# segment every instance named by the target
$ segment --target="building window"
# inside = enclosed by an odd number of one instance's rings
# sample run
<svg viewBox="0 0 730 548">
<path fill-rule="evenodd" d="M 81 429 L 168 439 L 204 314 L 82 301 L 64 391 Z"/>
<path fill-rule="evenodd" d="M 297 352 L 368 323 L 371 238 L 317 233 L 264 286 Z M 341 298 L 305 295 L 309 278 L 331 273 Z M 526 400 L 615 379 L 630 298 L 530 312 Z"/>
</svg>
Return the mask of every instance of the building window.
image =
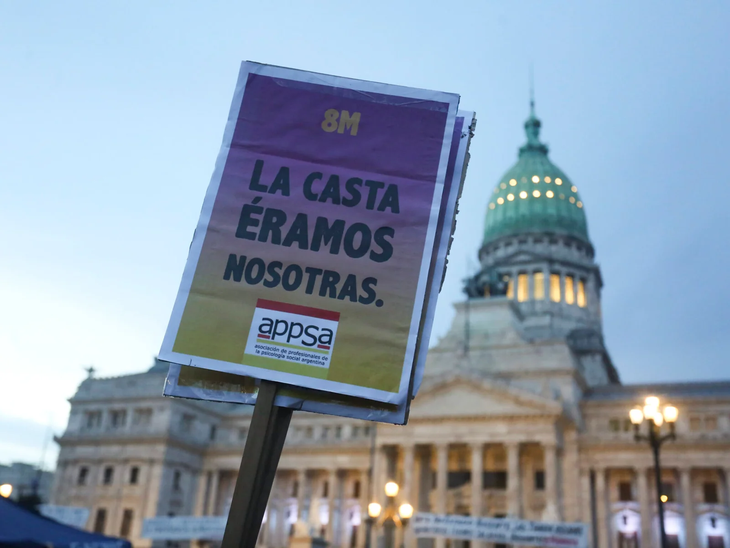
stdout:
<svg viewBox="0 0 730 548">
<path fill-rule="evenodd" d="M 693 431 L 701 431 L 702 427 L 702 421 L 701 417 L 697 416 L 691 416 L 690 419 L 690 430 Z"/>
<path fill-rule="evenodd" d="M 545 472 L 540 470 L 534 472 L 534 489 L 537 491 L 541 491 L 545 490 Z"/>
<path fill-rule="evenodd" d="M 110 466 L 108 466 L 104 468 L 103 475 L 103 484 L 106 485 L 111 485 L 113 482 L 114 468 Z"/>
<path fill-rule="evenodd" d="M 217 429 L 216 425 L 210 425 L 209 434 L 209 439 L 210 441 L 214 441 L 216 438 Z"/>
<path fill-rule="evenodd" d="M 504 490 L 507 486 L 507 471 L 489 471 L 483 473 L 483 489 L 499 489 Z"/>
<path fill-rule="evenodd" d="M 623 424 L 623 430 L 624 432 L 628 432 L 632 430 L 633 426 L 630 419 L 624 419 Z"/>
<path fill-rule="evenodd" d="M 570 275 L 565 277 L 565 302 L 570 305 L 574 304 L 575 300 L 575 296 L 574 277 Z"/>
<path fill-rule="evenodd" d="M 550 273 L 550 297 L 551 301 L 556 302 L 561 302 L 560 274 L 556 273 Z"/>
<path fill-rule="evenodd" d="M 663 482 L 661 486 L 661 491 L 664 496 L 665 494 L 667 498 L 667 502 L 676 502 L 674 484 L 669 482 Z"/>
<path fill-rule="evenodd" d="M 507 284 L 507 292 L 506 294 L 507 298 L 512 299 L 514 298 L 514 282 L 511 276 L 504 276 L 503 279 Z"/>
<path fill-rule="evenodd" d="M 715 416 L 706 416 L 704 422 L 704 429 L 709 432 L 712 431 L 716 431 L 717 429 L 717 417 Z"/>
<path fill-rule="evenodd" d="M 719 499 L 717 485 L 715 482 L 704 482 L 703 485 L 703 499 L 705 503 L 711 504 L 715 504 L 719 503 Z"/>
<path fill-rule="evenodd" d="M 126 410 L 114 410 L 110 412 L 110 424 L 111 428 L 116 429 L 123 428 L 126 423 Z"/>
<path fill-rule="evenodd" d="M 138 484 L 139 478 L 139 467 L 135 466 L 130 469 L 129 482 L 132 486 Z"/>
<path fill-rule="evenodd" d="M 138 426 L 146 426 L 150 424 L 153 410 L 149 408 L 145 408 L 143 409 L 135 409 L 133 416 L 133 425 Z"/>
<path fill-rule="evenodd" d="M 133 509 L 124 509 L 121 523 L 120 532 L 120 536 L 123 538 L 128 538 L 130 534 L 133 520 Z"/>
<path fill-rule="evenodd" d="M 367 437 L 371 435 L 371 427 L 369 426 L 365 426 L 363 429 L 364 436 Z"/>
<path fill-rule="evenodd" d="M 336 426 L 335 429 L 335 438 L 337 439 L 341 439 L 342 435 L 342 427 L 340 426 Z"/>
<path fill-rule="evenodd" d="M 352 438 L 356 438 L 359 437 L 360 433 L 360 427 L 358 426 L 353 426 L 351 430 L 351 436 Z"/>
<path fill-rule="evenodd" d="M 329 482 L 327 481 L 326 480 L 323 484 L 322 497 L 328 497 L 329 493 Z"/>
<path fill-rule="evenodd" d="M 313 427 L 307 427 L 305 433 L 305 437 L 309 439 L 313 438 L 313 432 L 314 434 Z"/>
<path fill-rule="evenodd" d="M 194 420 L 194 416 L 189 414 L 182 414 L 180 421 L 180 428 L 182 432 L 187 433 L 191 432 L 193 426 Z"/>
<path fill-rule="evenodd" d="M 360 481 L 356 480 L 353 485 L 353 498 L 357 499 L 360 497 L 361 485 Z"/>
<path fill-rule="evenodd" d="M 94 522 L 93 532 L 102 534 L 105 532 L 106 516 L 106 508 L 98 508 L 96 514 Z"/>
<path fill-rule="evenodd" d="M 632 487 L 631 482 L 623 481 L 618 483 L 619 497 L 619 501 L 625 502 L 633 500 L 632 495 Z"/>
<path fill-rule="evenodd" d="M 181 487 L 181 472 L 178 470 L 174 470 L 173 477 L 173 482 L 172 487 L 174 491 L 180 491 Z"/>
<path fill-rule="evenodd" d="M 577 305 L 582 308 L 586 307 L 587 301 L 586 299 L 585 284 L 584 280 L 580 279 L 579 278 L 577 288 Z"/>
<path fill-rule="evenodd" d="M 85 429 L 96 429 L 101 427 L 102 419 L 102 411 L 91 411 L 85 413 Z"/>
<path fill-rule="evenodd" d="M 298 480 L 293 481 L 292 490 L 291 496 L 295 498 L 298 497 L 299 488 L 299 484 Z"/>
<path fill-rule="evenodd" d="M 321 437 L 322 439 L 326 439 L 329 437 L 329 433 L 330 429 L 329 427 L 323 427 L 321 433 Z"/>
<path fill-rule="evenodd" d="M 545 296 L 545 284 L 544 273 L 540 271 L 533 273 L 533 292 L 535 300 L 544 300 Z"/>
<path fill-rule="evenodd" d="M 527 301 L 529 292 L 528 289 L 528 275 L 525 273 L 519 273 L 517 280 L 518 280 L 517 287 L 517 299 L 519 302 L 523 302 Z"/>
<path fill-rule="evenodd" d="M 244 440 L 247 438 L 248 434 L 248 428 L 240 428 L 238 432 L 238 439 L 240 440 Z"/>
<path fill-rule="evenodd" d="M 614 418 L 610 419 L 609 420 L 609 431 L 614 432 L 620 432 L 621 428 L 621 423 L 620 419 Z"/>
<path fill-rule="evenodd" d="M 88 467 L 82 466 L 79 470 L 78 476 L 77 479 L 77 485 L 86 485 L 89 470 Z"/>
</svg>

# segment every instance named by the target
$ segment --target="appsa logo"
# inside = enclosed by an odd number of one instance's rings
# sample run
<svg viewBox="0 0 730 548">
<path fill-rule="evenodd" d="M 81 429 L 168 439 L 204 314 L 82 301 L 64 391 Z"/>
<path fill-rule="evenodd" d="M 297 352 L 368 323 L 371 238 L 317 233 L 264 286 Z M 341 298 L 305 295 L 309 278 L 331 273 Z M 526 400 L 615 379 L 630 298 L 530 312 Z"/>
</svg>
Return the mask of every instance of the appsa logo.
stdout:
<svg viewBox="0 0 730 548">
<path fill-rule="evenodd" d="M 246 354 L 272 359 L 323 368 L 329 368 L 330 360 L 335 341 L 340 313 L 309 307 L 259 299 L 257 303 L 247 341 Z"/>
</svg>

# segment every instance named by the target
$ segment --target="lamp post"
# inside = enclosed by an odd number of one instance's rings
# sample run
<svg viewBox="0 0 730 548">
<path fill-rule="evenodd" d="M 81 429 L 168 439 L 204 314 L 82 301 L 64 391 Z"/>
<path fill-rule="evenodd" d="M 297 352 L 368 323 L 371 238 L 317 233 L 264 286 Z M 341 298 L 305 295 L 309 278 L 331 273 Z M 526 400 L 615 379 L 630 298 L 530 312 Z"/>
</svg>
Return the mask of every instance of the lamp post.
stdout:
<svg viewBox="0 0 730 548">
<path fill-rule="evenodd" d="M 667 548 L 667 543 L 664 519 L 664 504 L 668 499 L 662 492 L 660 460 L 660 448 L 664 442 L 676 439 L 675 428 L 675 423 L 678 417 L 678 411 L 676 407 L 669 405 L 660 410 L 660 401 L 658 397 L 651 396 L 646 398 L 643 408 L 638 406 L 628 412 L 634 428 L 634 439 L 638 442 L 648 442 L 653 452 L 655 481 L 656 485 L 661 548 Z M 641 434 L 640 427 L 643 422 L 647 422 L 647 435 Z M 668 424 L 669 432 L 665 434 L 661 433 L 664 422 Z"/>
<path fill-rule="evenodd" d="M 404 501 L 400 506 L 396 508 L 395 500 L 400 489 L 397 483 L 393 481 L 390 481 L 385 484 L 384 489 L 388 502 L 384 510 L 378 502 L 371 502 L 368 506 L 368 516 L 365 521 L 367 526 L 366 535 L 366 548 L 370 548 L 370 537 L 373 525 L 378 525 L 391 522 L 397 527 L 401 527 L 405 534 L 405 529 L 414 512 L 412 505 Z M 388 542 L 390 536 L 386 534 L 386 548 L 392 548 L 392 544 Z"/>
</svg>

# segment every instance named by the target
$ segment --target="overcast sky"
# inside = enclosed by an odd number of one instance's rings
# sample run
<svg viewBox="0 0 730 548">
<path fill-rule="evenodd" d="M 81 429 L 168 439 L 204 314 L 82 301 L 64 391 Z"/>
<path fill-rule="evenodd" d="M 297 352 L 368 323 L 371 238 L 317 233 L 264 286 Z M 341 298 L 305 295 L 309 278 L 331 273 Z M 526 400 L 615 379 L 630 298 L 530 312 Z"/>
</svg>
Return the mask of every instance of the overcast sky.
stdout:
<svg viewBox="0 0 730 548">
<path fill-rule="evenodd" d="M 569 2 L 403 1 L 333 2 L 27 1 L 0 1 L 0 458 L 0 463 L 20 459 L 38 463 L 47 433 L 63 431 L 70 397 L 92 363 L 103 377 L 145 370 L 159 349 L 203 198 L 221 140 L 240 61 L 246 59 L 321 72 L 460 93 L 463 107 L 476 110 L 479 121 L 454 245 L 432 343 L 450 327 L 453 301 L 461 298 L 461 280 L 476 261 L 489 192 L 515 160 L 528 110 L 528 66 L 534 65 L 537 112 L 553 159 L 579 187 L 605 283 L 603 301 L 605 339 L 623 382 L 704 380 L 730 377 L 728 246 L 730 87 L 730 4 L 723 2 Z M 52 467 L 56 448 L 51 444 L 44 460 Z"/>
</svg>

